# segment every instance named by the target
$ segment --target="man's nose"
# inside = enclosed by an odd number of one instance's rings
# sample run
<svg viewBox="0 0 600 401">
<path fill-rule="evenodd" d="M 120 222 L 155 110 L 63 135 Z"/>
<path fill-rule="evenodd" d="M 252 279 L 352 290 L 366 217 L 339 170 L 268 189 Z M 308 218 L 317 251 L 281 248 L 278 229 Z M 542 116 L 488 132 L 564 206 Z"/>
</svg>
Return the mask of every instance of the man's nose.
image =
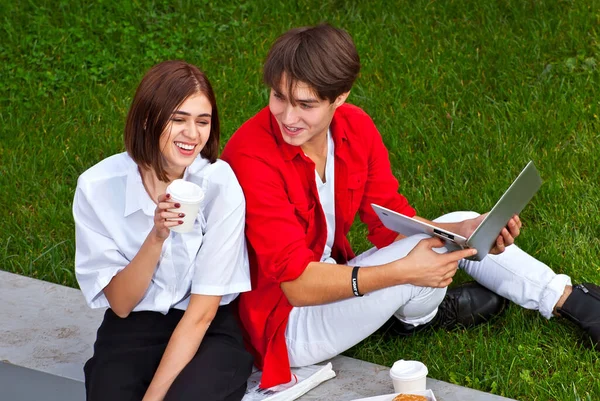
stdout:
<svg viewBox="0 0 600 401">
<path fill-rule="evenodd" d="M 282 122 L 287 125 L 291 125 L 295 124 L 298 120 L 297 107 L 292 105 L 293 104 L 288 103 L 285 108 L 282 117 Z"/>
</svg>

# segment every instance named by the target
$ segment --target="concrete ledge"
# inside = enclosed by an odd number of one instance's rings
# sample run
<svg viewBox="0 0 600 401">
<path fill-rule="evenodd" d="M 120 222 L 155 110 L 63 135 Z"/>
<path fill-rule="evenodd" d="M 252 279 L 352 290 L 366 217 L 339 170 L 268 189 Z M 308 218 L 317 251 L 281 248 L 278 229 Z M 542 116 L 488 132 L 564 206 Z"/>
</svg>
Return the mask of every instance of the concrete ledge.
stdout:
<svg viewBox="0 0 600 401">
<path fill-rule="evenodd" d="M 81 400 L 85 398 L 83 380 L 83 365 L 92 355 L 92 347 L 104 310 L 89 310 L 79 290 L 50 283 L 6 272 L 0 271 L 0 324 L 0 387 L 3 399 L 18 401 L 33 400 Z M 342 356 L 331 359 L 337 377 L 322 384 L 301 398 L 302 401 L 317 400 L 342 401 L 393 393 L 393 389 L 389 376 L 390 368 Z M 505 398 L 428 378 L 427 386 L 433 390 L 438 401 L 511 401 Z"/>
<path fill-rule="evenodd" d="M 104 312 L 100 310 L 90 310 L 79 290 L 42 281 L 6 272 L 0 271 L 0 309 L 0 361 L 76 380 L 83 381 L 83 365 L 93 354 L 92 346 Z"/>
</svg>

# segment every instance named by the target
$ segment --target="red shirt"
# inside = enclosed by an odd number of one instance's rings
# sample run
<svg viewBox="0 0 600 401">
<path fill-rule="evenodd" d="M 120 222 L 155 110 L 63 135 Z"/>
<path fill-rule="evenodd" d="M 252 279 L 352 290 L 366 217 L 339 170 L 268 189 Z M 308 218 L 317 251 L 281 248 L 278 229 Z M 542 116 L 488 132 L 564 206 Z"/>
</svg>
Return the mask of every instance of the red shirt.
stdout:
<svg viewBox="0 0 600 401">
<path fill-rule="evenodd" d="M 280 288 L 280 283 L 297 279 L 311 261 L 320 261 L 326 241 L 327 229 L 325 216 L 321 206 L 315 181 L 315 164 L 302 152 L 301 148 L 284 143 L 278 124 L 267 107 L 241 126 L 226 144 L 222 157 L 233 168 L 246 197 L 246 226 L 253 291 L 240 294 L 239 311 L 247 342 L 257 365 L 263 372 L 261 388 L 289 382 L 291 378 L 285 335 L 288 317 L 293 308 Z M 416 213 L 404 197 L 398 193 L 398 183 L 392 173 L 387 151 L 373 122 L 365 112 L 356 106 L 345 104 L 337 108 L 330 126 L 335 149 L 335 233 L 332 256 L 338 263 L 343 264 L 355 256 L 347 237 L 357 212 L 369 230 L 368 239 L 377 247 L 383 247 L 393 242 L 397 234 L 385 228 L 371 208 L 372 202 L 412 217 Z"/>
</svg>

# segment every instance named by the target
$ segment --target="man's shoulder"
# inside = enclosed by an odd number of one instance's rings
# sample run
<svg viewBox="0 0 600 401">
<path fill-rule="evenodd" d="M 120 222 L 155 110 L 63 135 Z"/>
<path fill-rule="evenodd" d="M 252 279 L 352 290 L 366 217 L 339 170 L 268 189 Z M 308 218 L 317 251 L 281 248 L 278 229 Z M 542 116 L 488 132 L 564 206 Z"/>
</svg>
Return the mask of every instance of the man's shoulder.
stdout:
<svg viewBox="0 0 600 401">
<path fill-rule="evenodd" d="M 336 110 L 334 117 L 334 123 L 342 125 L 348 133 L 357 132 L 364 136 L 366 130 L 371 131 L 375 131 L 375 125 L 371 117 L 361 108 L 353 104 L 345 103 Z"/>
<path fill-rule="evenodd" d="M 355 148 L 368 149 L 376 138 L 380 135 L 372 119 L 364 110 L 357 106 L 351 104 L 345 103 L 336 110 L 332 123 L 332 131 L 343 132 L 345 136 Z"/>
<path fill-rule="evenodd" d="M 271 115 L 268 107 L 265 107 L 252 117 L 240 126 L 229 141 L 228 144 L 233 140 L 244 140 L 250 137 L 256 137 L 264 139 L 268 138 L 273 139 L 274 135 L 273 129 L 271 123 Z"/>
<path fill-rule="evenodd" d="M 349 119 L 356 119 L 362 121 L 367 121 L 372 122 L 371 118 L 361 107 L 349 103 L 345 103 L 336 109 L 336 114 L 338 114 L 342 117 Z"/>
<path fill-rule="evenodd" d="M 227 142 L 222 153 L 222 159 L 231 164 L 233 160 L 237 155 L 242 154 L 260 156 L 262 158 L 270 158 L 276 155 L 277 144 L 270 117 L 272 117 L 267 106 L 255 115 L 244 123 L 231 137 Z"/>
</svg>

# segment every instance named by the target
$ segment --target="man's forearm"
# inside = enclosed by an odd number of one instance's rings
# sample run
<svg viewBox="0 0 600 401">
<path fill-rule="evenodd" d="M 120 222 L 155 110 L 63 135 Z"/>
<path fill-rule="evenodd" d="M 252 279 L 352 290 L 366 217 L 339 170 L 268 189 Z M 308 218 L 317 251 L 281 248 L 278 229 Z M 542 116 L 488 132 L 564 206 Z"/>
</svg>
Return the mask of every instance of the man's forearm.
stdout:
<svg viewBox="0 0 600 401">
<path fill-rule="evenodd" d="M 290 303 L 295 307 L 325 304 L 353 297 L 352 283 L 351 279 L 353 266 L 339 265 L 317 262 L 311 262 L 299 278 L 295 280 L 282 283 L 281 287 Z M 358 276 L 358 290 L 363 294 L 395 285 L 403 284 L 403 280 L 394 273 L 390 264 L 375 266 L 371 266 L 359 269 Z"/>
</svg>

